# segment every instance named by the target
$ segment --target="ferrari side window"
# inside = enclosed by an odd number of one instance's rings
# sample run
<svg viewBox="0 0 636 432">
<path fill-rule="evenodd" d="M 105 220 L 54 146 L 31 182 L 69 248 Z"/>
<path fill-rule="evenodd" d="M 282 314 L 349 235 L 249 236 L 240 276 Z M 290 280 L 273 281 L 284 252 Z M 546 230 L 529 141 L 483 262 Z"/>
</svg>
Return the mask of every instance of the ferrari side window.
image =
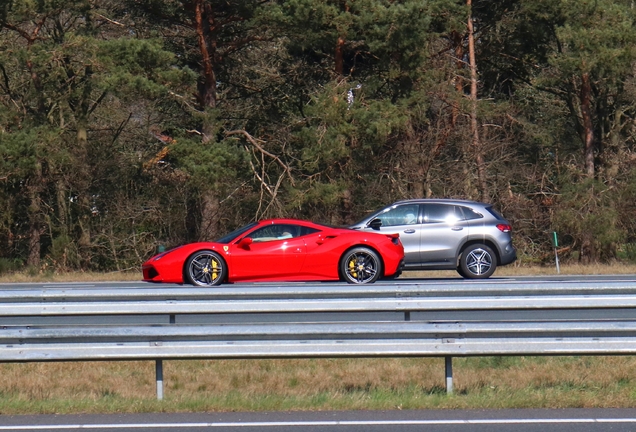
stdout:
<svg viewBox="0 0 636 432">
<path fill-rule="evenodd" d="M 255 231 L 250 236 L 253 242 L 263 242 L 289 239 L 300 236 L 300 226 L 288 224 L 280 224 L 276 225 L 269 225 Z"/>
<path fill-rule="evenodd" d="M 298 227 L 300 231 L 299 236 L 303 236 L 315 233 L 321 231 L 319 230 L 314 228 L 302 226 L 300 226 Z"/>
<path fill-rule="evenodd" d="M 277 228 L 277 238 L 282 240 L 283 239 L 288 239 L 296 237 L 298 237 L 298 229 L 299 227 L 295 225 L 278 225 Z"/>
</svg>

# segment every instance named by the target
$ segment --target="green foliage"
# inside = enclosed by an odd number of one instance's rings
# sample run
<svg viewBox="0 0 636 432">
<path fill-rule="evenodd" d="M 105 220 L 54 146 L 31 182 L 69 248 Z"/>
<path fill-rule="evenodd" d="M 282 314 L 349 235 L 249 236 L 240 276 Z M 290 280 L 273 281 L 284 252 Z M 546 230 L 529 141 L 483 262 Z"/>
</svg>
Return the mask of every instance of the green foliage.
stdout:
<svg viewBox="0 0 636 432">
<path fill-rule="evenodd" d="M 0 258 L 0 275 L 3 274 L 10 273 L 16 271 L 22 267 L 23 263 L 18 260 L 19 259 Z"/>
<path fill-rule="evenodd" d="M 49 257 L 52 266 L 57 269 L 63 270 L 79 268 L 81 263 L 80 255 L 77 246 L 69 236 L 63 234 L 52 239 Z"/>
<path fill-rule="evenodd" d="M 617 252 L 617 258 L 632 263 L 636 263 L 636 244 L 632 243 L 627 243 L 620 246 Z"/>
<path fill-rule="evenodd" d="M 343 223 L 333 214 L 329 217 L 316 209 L 318 208 L 338 207 L 342 199 L 352 192 L 350 178 L 365 179 L 376 176 L 371 165 L 377 156 L 389 151 L 391 142 L 406 125 L 408 119 L 400 107 L 385 100 L 366 99 L 364 89 L 356 90 L 356 101 L 349 107 L 346 97 L 346 91 L 356 85 L 343 82 L 337 85 L 327 87 L 324 92 L 317 95 L 305 109 L 307 120 L 295 133 L 294 143 L 298 153 L 299 168 L 307 180 L 306 186 L 300 188 L 305 192 L 293 194 L 291 207 L 306 209 L 301 213 L 310 218 L 312 213 L 319 218 L 336 223 Z"/>
<path fill-rule="evenodd" d="M 245 163 L 246 155 L 242 148 L 236 145 L 234 140 L 227 139 L 220 142 L 212 142 L 202 143 L 198 141 L 185 138 L 178 139 L 169 160 L 174 160 L 175 166 L 177 166 L 189 175 L 189 180 L 193 185 L 203 190 L 211 188 L 218 184 L 227 183 L 228 179 L 237 178 L 239 170 L 246 169 Z"/>
<path fill-rule="evenodd" d="M 470 9 L 463 0 L 293 0 L 285 1 L 205 0 L 202 27 L 198 29 L 191 0 L 4 1 L 0 6 L 0 261 L 29 264 L 34 272 L 46 269 L 133 269 L 160 244 L 173 245 L 200 238 L 204 222 L 222 231 L 263 216 L 295 216 L 343 225 L 390 201 L 418 196 L 469 198 L 473 195 L 477 164 L 470 119 L 466 21 L 471 15 L 477 28 L 478 129 L 487 185 L 494 204 L 511 220 L 520 256 L 536 261 L 550 249 L 544 233 L 555 230 L 587 260 L 630 259 L 636 238 L 635 206 L 636 31 L 634 10 L 627 1 L 474 0 Z M 591 77 L 590 110 L 594 141 L 594 176 L 583 175 L 581 84 L 585 72 Z M 200 41 L 205 42 L 209 57 L 204 59 Z"/>
<path fill-rule="evenodd" d="M 100 44 L 99 54 L 102 59 L 103 65 L 108 72 L 104 78 L 103 88 L 124 98 L 128 95 L 143 95 L 149 98 L 158 98 L 167 95 L 170 89 L 195 82 L 195 77 L 193 72 L 186 68 L 177 68 L 174 54 L 165 50 L 161 41 L 157 40 L 141 40 L 129 38 L 121 38 L 116 40 L 106 41 Z"/>
<path fill-rule="evenodd" d="M 556 36 L 560 42 L 562 48 L 560 54 L 553 57 L 551 64 L 555 66 L 563 73 L 569 75 L 588 72 L 601 79 L 614 81 L 619 80 L 627 73 L 631 72 L 631 65 L 636 57 L 636 31 L 634 24 L 636 13 L 629 4 L 608 0 L 589 2 L 578 2 L 566 0 L 561 2 L 564 23 L 556 28 Z"/>
<path fill-rule="evenodd" d="M 571 239 L 571 245 L 580 247 L 590 255 L 589 259 L 606 261 L 615 257 L 618 244 L 623 241 L 625 234 L 618 225 L 618 213 L 616 209 L 615 197 L 611 189 L 596 180 L 587 180 L 578 183 L 574 182 L 564 185 L 555 216 L 553 220 L 555 230 L 565 237 Z"/>
</svg>

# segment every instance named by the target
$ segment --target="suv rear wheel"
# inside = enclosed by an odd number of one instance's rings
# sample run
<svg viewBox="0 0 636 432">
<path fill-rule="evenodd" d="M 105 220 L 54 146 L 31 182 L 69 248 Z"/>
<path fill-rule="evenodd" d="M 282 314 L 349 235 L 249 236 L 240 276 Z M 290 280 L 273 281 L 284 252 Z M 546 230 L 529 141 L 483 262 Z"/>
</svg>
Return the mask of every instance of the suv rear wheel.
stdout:
<svg viewBox="0 0 636 432">
<path fill-rule="evenodd" d="M 491 248 L 482 244 L 474 244 L 469 246 L 464 250 L 460 259 L 460 266 L 457 271 L 462 277 L 473 279 L 482 279 L 489 278 L 495 271 L 497 264 L 497 260 L 495 255 Z"/>
</svg>

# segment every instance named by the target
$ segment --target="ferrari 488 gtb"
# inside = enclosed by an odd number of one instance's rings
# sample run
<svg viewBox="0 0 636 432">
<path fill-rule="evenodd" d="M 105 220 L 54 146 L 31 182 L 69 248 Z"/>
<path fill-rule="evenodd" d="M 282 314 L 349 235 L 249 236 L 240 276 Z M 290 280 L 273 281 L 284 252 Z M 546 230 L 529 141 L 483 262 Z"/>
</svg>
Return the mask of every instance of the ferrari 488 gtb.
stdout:
<svg viewBox="0 0 636 432">
<path fill-rule="evenodd" d="M 200 242 L 183 245 L 154 256 L 142 265 L 144 281 L 153 282 L 186 283 L 201 286 L 212 286 L 227 282 L 254 281 L 297 281 L 342 280 L 351 283 L 373 283 L 379 278 L 399 275 L 403 262 L 404 250 L 398 234 L 380 234 L 341 228 L 334 228 L 305 221 L 290 219 L 272 219 L 248 224 L 213 242 Z"/>
</svg>

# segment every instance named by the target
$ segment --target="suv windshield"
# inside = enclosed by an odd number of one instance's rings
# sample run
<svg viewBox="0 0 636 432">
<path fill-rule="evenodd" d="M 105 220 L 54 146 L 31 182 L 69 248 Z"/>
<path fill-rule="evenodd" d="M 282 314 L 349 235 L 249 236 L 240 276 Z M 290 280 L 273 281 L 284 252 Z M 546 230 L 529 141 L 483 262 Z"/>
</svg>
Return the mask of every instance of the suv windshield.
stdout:
<svg viewBox="0 0 636 432">
<path fill-rule="evenodd" d="M 370 212 L 364 216 L 364 217 L 354 224 L 354 226 L 356 226 L 354 229 L 360 229 L 355 225 L 360 225 L 373 215 L 381 213 L 376 210 L 371 212 Z"/>
</svg>

